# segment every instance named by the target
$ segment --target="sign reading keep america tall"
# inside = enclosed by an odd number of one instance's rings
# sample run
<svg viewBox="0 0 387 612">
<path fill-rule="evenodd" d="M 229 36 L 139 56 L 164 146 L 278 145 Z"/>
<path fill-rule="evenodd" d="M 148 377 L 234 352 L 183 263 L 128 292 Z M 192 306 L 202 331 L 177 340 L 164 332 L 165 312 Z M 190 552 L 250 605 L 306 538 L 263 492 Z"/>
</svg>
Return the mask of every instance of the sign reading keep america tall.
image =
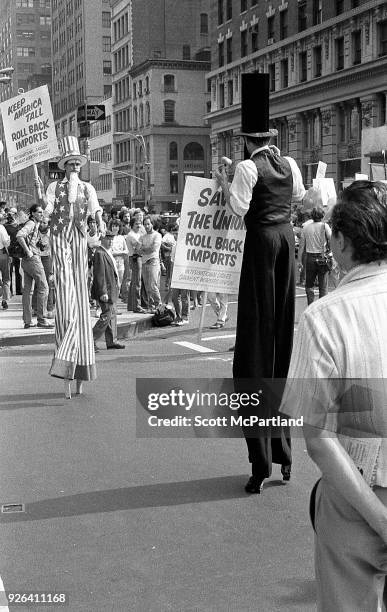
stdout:
<svg viewBox="0 0 387 612">
<path fill-rule="evenodd" d="M 0 112 L 2 117 L 10 171 L 12 173 L 16 172 L 32 165 L 58 156 L 59 152 L 48 87 L 45 85 L 26 92 L 15 97 L 0 103 Z"/>
</svg>

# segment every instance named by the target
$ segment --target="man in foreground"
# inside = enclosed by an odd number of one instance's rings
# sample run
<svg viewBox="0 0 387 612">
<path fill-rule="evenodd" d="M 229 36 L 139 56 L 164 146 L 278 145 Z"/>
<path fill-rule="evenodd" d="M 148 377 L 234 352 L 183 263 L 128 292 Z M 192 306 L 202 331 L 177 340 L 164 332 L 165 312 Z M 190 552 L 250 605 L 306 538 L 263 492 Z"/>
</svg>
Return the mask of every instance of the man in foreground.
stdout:
<svg viewBox="0 0 387 612">
<path fill-rule="evenodd" d="M 331 220 L 332 229 L 331 246 L 334 257 L 346 274 L 333 292 L 307 308 L 300 320 L 281 409 L 286 414 L 304 418 L 304 434 L 309 454 L 322 472 L 322 478 L 315 487 L 311 512 L 316 531 L 315 546 L 318 610 L 324 612 L 376 612 L 382 610 L 382 602 L 387 603 L 386 580 L 387 568 L 387 370 L 387 185 L 357 180 L 343 192 L 341 200 L 333 210 Z"/>
</svg>

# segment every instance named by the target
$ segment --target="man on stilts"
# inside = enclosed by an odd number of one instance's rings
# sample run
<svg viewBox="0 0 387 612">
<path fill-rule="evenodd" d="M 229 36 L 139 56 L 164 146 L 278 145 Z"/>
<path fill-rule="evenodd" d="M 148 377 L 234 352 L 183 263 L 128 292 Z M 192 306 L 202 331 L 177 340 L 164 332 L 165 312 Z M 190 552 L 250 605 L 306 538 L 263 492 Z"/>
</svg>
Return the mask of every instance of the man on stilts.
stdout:
<svg viewBox="0 0 387 612">
<path fill-rule="evenodd" d="M 46 204 L 45 213 L 51 216 L 50 225 L 52 240 L 52 255 L 56 304 L 55 327 L 56 347 L 49 375 L 64 379 L 66 398 L 71 399 L 70 380 L 77 380 L 76 393 L 82 393 L 82 382 L 95 379 L 96 375 L 95 356 L 87 284 L 88 259 L 87 252 L 87 219 L 89 215 L 95 216 L 98 228 L 103 231 L 102 211 L 93 186 L 80 180 L 78 176 L 81 168 L 87 161 L 86 157 L 80 154 L 77 138 L 73 136 L 67 136 L 61 140 L 63 157 L 58 163 L 59 168 L 65 171 L 65 177 L 49 185 L 44 200 Z"/>
<path fill-rule="evenodd" d="M 292 349 L 295 302 L 295 250 L 293 230 L 290 223 L 292 202 L 300 202 L 305 194 L 301 173 L 294 159 L 281 156 L 277 148 L 269 145 L 271 137 L 277 135 L 277 131 L 269 128 L 269 74 L 242 74 L 242 131 L 240 135 L 244 137 L 247 159 L 237 164 L 233 181 L 230 187 L 225 169 L 215 173 L 224 194 L 235 214 L 243 216 L 247 229 L 239 288 L 237 328 L 233 373 L 236 391 L 255 390 L 260 378 L 286 378 Z M 290 479 L 291 461 L 290 434 L 281 427 L 272 432 L 269 426 L 262 435 L 254 437 L 244 428 L 252 474 L 245 488 L 248 493 L 261 493 L 263 480 L 271 475 L 273 461 L 280 464 L 284 481 Z M 264 409 L 265 414 L 257 413 L 261 417 L 272 416 L 269 409 Z M 248 415 L 256 413 L 257 408 L 249 408 Z"/>
</svg>

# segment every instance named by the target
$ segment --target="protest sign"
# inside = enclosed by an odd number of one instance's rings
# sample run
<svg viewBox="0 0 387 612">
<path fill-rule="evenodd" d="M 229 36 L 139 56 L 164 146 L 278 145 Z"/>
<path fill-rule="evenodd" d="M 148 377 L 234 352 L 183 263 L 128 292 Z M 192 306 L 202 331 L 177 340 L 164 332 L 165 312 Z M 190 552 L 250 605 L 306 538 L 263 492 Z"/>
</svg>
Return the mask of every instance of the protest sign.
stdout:
<svg viewBox="0 0 387 612">
<path fill-rule="evenodd" d="M 316 179 L 325 178 L 326 171 L 327 167 L 327 164 L 321 161 L 319 161 L 316 173 Z"/>
<path fill-rule="evenodd" d="M 327 207 L 329 208 L 336 203 L 337 197 L 336 191 L 333 178 L 314 178 L 313 181 L 313 188 L 320 189 L 322 206 L 325 208 Z"/>
<path fill-rule="evenodd" d="M 185 186 L 171 286 L 176 288 L 227 293 L 237 293 L 238 291 L 245 236 L 245 227 L 243 218 L 235 215 L 227 204 L 215 180 L 188 176 Z"/>
<path fill-rule="evenodd" d="M 12 173 L 60 155 L 59 150 L 47 84 L 19 95 L 4 102 L 0 103 L 0 110 L 2 117 L 10 171 Z"/>
</svg>

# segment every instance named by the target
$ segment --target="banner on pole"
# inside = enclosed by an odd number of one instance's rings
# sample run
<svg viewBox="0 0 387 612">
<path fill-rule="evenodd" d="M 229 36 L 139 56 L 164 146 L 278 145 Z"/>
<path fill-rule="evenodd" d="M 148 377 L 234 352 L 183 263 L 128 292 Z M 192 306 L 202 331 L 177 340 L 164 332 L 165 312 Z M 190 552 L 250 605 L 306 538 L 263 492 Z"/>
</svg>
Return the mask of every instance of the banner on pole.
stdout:
<svg viewBox="0 0 387 612">
<path fill-rule="evenodd" d="M 243 218 L 235 215 L 227 204 L 215 180 L 188 176 L 186 182 L 183 199 L 171 286 L 176 288 L 218 292 L 232 294 L 238 292 L 245 237 L 245 227 Z"/>
<path fill-rule="evenodd" d="M 50 99 L 47 85 L 26 92 L 15 97 L 0 103 L 0 110 L 2 117 L 10 171 L 12 173 L 38 163 L 60 155 L 57 140 Z"/>
</svg>

